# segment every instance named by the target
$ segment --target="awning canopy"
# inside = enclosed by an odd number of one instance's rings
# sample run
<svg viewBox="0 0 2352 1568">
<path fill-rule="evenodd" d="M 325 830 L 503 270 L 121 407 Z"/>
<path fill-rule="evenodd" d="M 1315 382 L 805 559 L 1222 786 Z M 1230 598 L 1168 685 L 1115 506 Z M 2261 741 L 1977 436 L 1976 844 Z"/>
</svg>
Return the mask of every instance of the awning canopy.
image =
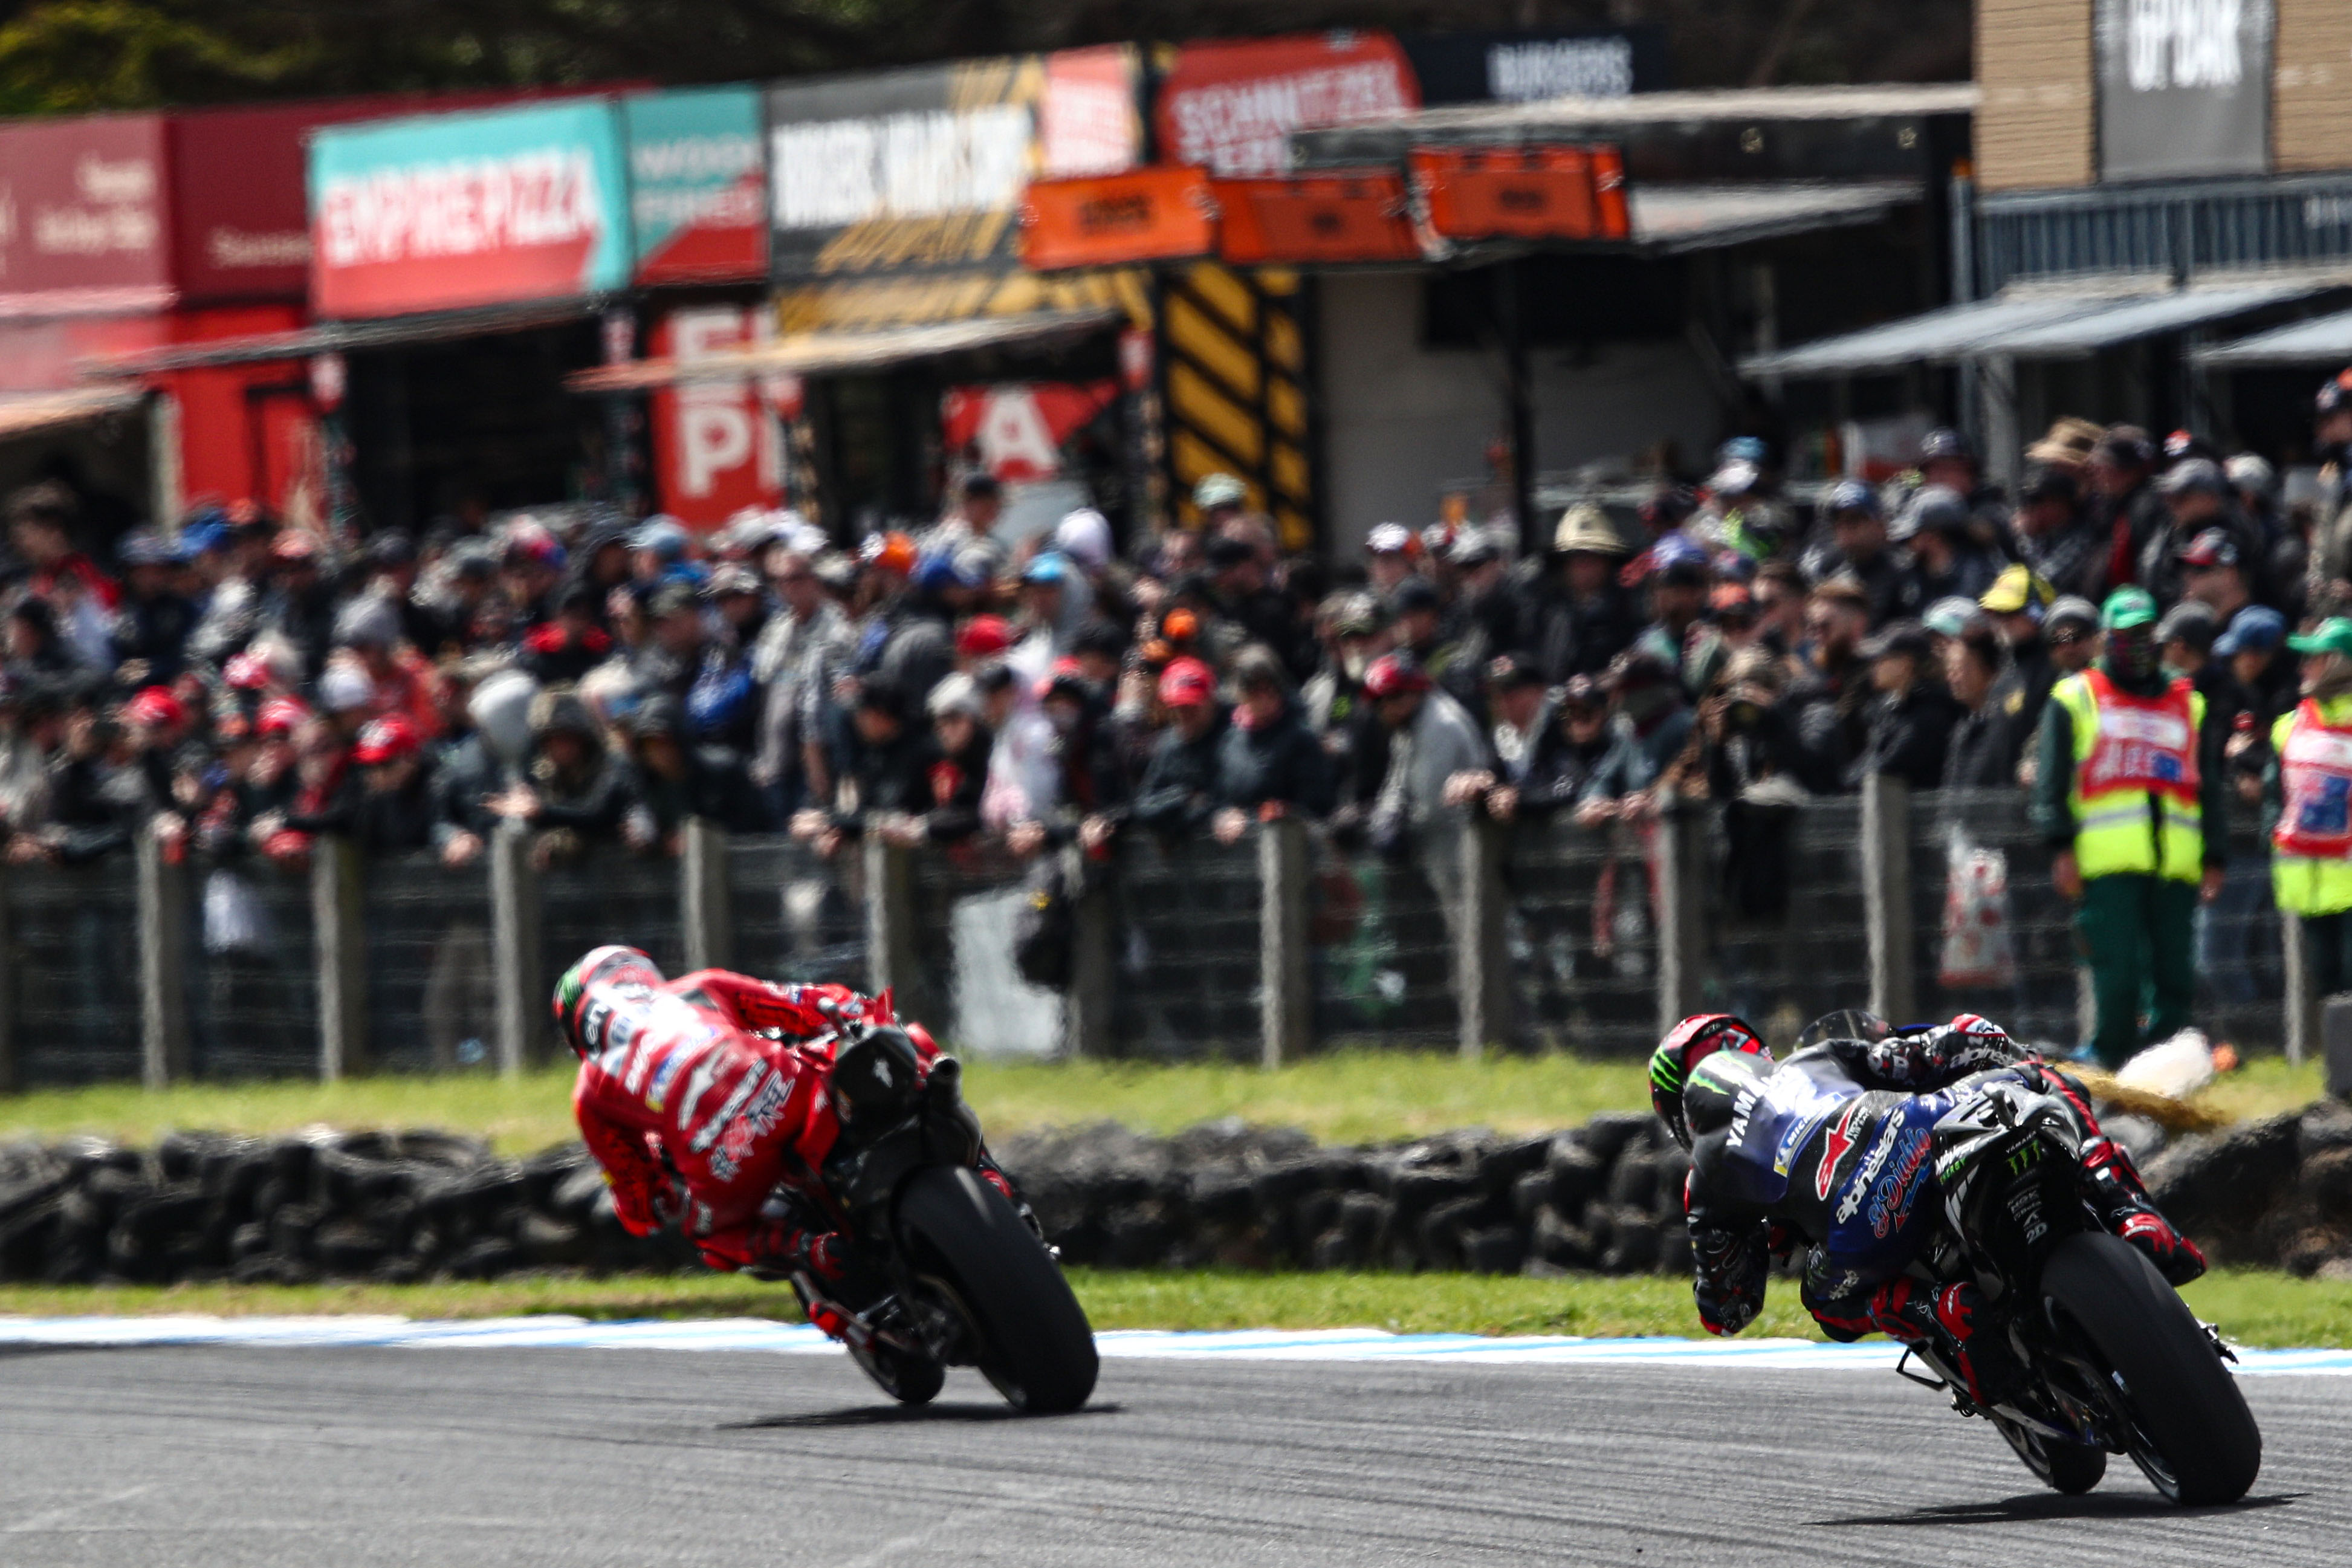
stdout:
<svg viewBox="0 0 2352 1568">
<path fill-rule="evenodd" d="M 2352 310 L 2345 310 L 2281 326 L 2197 351 L 2192 357 L 2200 364 L 2226 368 L 2314 363 L 2339 363 L 2352 359 Z"/>
<path fill-rule="evenodd" d="M 1128 324 L 1129 318 L 1124 310 L 1102 309 L 1040 312 L 862 331 L 817 332 L 788 337 L 748 350 L 713 354 L 690 360 L 650 359 L 577 373 L 566 379 L 567 388 L 579 393 L 635 392 L 686 382 L 736 381 L 764 375 L 830 374 L 869 369 L 988 348 L 1042 345 L 1077 339 Z"/>
<path fill-rule="evenodd" d="M 136 387 L 101 386 L 33 394 L 0 398 L 0 438 L 27 436 L 75 426 L 137 407 L 144 400 L 145 393 Z"/>
<path fill-rule="evenodd" d="M 2189 329 L 2344 287 L 2347 279 L 2328 277 L 2299 277 L 2170 289 L 2155 280 L 2117 278 L 2105 287 L 2073 292 L 2009 294 L 1930 311 L 1884 325 L 1745 359 L 1740 367 L 1744 374 L 1797 378 L 1886 372 L 1918 363 L 1943 363 L 1992 357 L 2053 359 L 2083 357 L 2115 345 Z"/>
<path fill-rule="evenodd" d="M 582 299 L 355 321 L 322 322 L 293 331 L 267 333 L 198 342 L 86 362 L 80 366 L 84 374 L 95 376 L 132 377 L 181 370 L 279 360 L 305 359 L 323 353 L 350 353 L 499 334 L 567 323 L 601 311 L 607 302 L 602 299 Z"/>
<path fill-rule="evenodd" d="M 1721 247 L 1790 234 L 1871 224 L 1922 198 L 1921 186 L 1910 181 L 1875 181 L 1853 183 L 1795 182 L 1732 185 L 1633 184 L 1631 188 L 1632 239 L 1637 247 L 1672 254 Z"/>
</svg>

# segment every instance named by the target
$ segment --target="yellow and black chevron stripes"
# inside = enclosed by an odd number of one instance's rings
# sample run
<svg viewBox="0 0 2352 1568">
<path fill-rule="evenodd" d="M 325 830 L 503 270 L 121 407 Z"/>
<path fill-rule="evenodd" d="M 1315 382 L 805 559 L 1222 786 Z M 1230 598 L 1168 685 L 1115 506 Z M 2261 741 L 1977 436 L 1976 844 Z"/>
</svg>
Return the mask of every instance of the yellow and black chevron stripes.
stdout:
<svg viewBox="0 0 2352 1568">
<path fill-rule="evenodd" d="M 1249 489 L 1249 504 L 1275 521 L 1285 550 L 1306 550 L 1315 540 L 1317 519 L 1309 416 L 1307 293 L 1299 275 L 1281 268 L 1235 269 L 1212 261 L 1172 269 L 1164 279 L 1161 305 L 1162 374 L 1169 466 L 1179 521 L 1188 527 L 1199 522 L 1189 498 L 1194 486 L 1210 473 L 1223 471 L 1241 479 Z"/>
</svg>

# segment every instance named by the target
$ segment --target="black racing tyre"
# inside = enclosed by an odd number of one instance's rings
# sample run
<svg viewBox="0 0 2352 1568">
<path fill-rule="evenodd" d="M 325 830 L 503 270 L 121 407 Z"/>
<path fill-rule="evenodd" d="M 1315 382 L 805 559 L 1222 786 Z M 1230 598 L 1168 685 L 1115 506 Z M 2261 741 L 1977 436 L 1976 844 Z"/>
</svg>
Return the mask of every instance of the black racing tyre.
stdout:
<svg viewBox="0 0 2352 1568">
<path fill-rule="evenodd" d="M 854 1344 L 846 1346 L 854 1361 L 882 1391 L 904 1405 L 919 1405 L 929 1403 L 942 1390 L 946 1368 L 933 1358 L 877 1342 L 863 1352 Z"/>
<path fill-rule="evenodd" d="M 1028 1414 L 1055 1414 L 1083 1406 L 1096 1384 L 1099 1363 L 1089 1322 L 1052 1257 L 1003 1195 L 967 1168 L 942 1166 L 921 1170 L 908 1180 L 898 1204 L 898 1227 L 919 1274 L 935 1267 L 973 1330 L 979 1368 L 1011 1405 Z"/>
<path fill-rule="evenodd" d="M 2084 1232 L 2062 1240 L 2043 1268 L 2041 1289 L 2051 1310 L 2071 1319 L 2096 1349 L 2137 1429 L 2128 1446 L 2132 1457 L 2160 1491 L 2177 1502 L 2192 1505 L 2232 1502 L 2245 1494 L 2260 1471 L 2262 1436 L 2232 1375 L 2181 1299 L 2139 1250 L 2105 1232 Z"/>
<path fill-rule="evenodd" d="M 2027 1468 L 2047 1486 L 2064 1495 L 2082 1495 L 2095 1489 L 2105 1476 L 2107 1456 L 2102 1448 L 2080 1444 L 2055 1441 L 2004 1417 L 1994 1416 L 1995 1425 Z"/>
</svg>

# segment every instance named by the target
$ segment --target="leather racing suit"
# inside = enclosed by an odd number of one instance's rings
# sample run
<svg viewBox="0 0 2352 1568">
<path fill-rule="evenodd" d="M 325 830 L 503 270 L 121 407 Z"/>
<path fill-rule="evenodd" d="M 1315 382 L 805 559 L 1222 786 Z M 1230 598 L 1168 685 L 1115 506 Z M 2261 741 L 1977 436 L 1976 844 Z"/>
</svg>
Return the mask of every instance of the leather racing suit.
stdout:
<svg viewBox="0 0 2352 1568">
<path fill-rule="evenodd" d="M 838 1270 L 824 1250 L 829 1237 L 813 1234 L 768 1202 L 780 1184 L 808 1191 L 839 1130 L 823 1087 L 830 1066 L 833 1032 L 850 1022 L 892 1022 L 889 996 L 868 998 L 840 985 L 777 984 L 723 971 L 704 970 L 656 985 L 629 982 L 590 985 L 583 1004 L 584 1016 L 604 1006 L 575 1084 L 573 1109 L 587 1147 L 603 1167 L 621 1225 L 637 1236 L 675 1222 L 712 1268 Z M 916 1026 L 907 1030 L 927 1064 L 938 1052 L 928 1034 Z"/>
<path fill-rule="evenodd" d="M 2013 1371 L 1999 1334 L 1976 1339 L 1988 1304 L 1973 1283 L 1933 1285 L 1904 1273 L 1938 1223 L 1942 1199 L 1933 1167 L 1931 1129 L 1958 1101 L 1951 1087 L 1976 1074 L 2000 1070 L 2035 1092 L 2056 1096 L 2078 1123 L 2085 1194 L 2107 1228 L 2142 1249 L 2176 1285 L 2203 1273 L 2203 1257 L 2153 1208 L 2126 1152 L 2101 1133 L 2081 1084 L 2024 1051 L 1991 1024 L 1966 1016 L 1953 1025 L 1897 1033 L 1879 1041 L 1832 1040 L 1792 1055 L 1737 1105 L 1729 1125 L 1695 1138 L 1685 1205 L 1696 1272 L 1695 1294 L 1701 1320 L 1712 1333 L 1737 1334 L 1761 1310 L 1771 1257 L 1801 1238 L 1810 1244 L 1801 1283 L 1802 1301 L 1830 1338 L 1848 1342 L 1875 1331 L 1907 1343 L 1930 1342 L 1962 1376 L 1977 1404 L 1990 1402 L 1980 1373 Z"/>
</svg>

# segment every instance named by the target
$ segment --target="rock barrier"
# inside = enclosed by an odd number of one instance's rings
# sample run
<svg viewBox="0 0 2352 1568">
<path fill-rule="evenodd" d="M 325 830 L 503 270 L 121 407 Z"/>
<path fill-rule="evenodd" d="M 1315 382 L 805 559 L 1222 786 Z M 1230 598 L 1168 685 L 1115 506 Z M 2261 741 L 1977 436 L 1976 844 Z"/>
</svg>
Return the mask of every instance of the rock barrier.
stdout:
<svg viewBox="0 0 2352 1568">
<path fill-rule="evenodd" d="M 1302 1131 L 1217 1121 L 1163 1138 L 1106 1123 L 1013 1136 L 996 1151 L 1067 1262 L 1109 1268 L 1433 1270 L 1510 1274 L 1686 1272 L 1690 1263 L 1680 1204 L 1687 1160 L 1647 1113 L 1602 1113 L 1578 1129 L 1527 1137 L 1472 1129 L 1392 1145 L 1319 1146 Z M 619 1228 L 600 1173 L 576 1142 L 518 1161 L 498 1157 L 482 1142 L 436 1131 L 345 1133 L 320 1130 L 268 1139 L 175 1132 L 143 1151 L 90 1139 L 0 1145 L 0 1280 L 20 1283 L 481 1279 L 523 1271 L 693 1272 L 702 1265 L 676 1236 L 634 1238 Z M 2143 1167 L 2159 1204 L 2221 1262 L 2352 1279 L 2352 1108 L 2325 1102 L 2305 1110 L 2143 1150 Z"/>
</svg>

